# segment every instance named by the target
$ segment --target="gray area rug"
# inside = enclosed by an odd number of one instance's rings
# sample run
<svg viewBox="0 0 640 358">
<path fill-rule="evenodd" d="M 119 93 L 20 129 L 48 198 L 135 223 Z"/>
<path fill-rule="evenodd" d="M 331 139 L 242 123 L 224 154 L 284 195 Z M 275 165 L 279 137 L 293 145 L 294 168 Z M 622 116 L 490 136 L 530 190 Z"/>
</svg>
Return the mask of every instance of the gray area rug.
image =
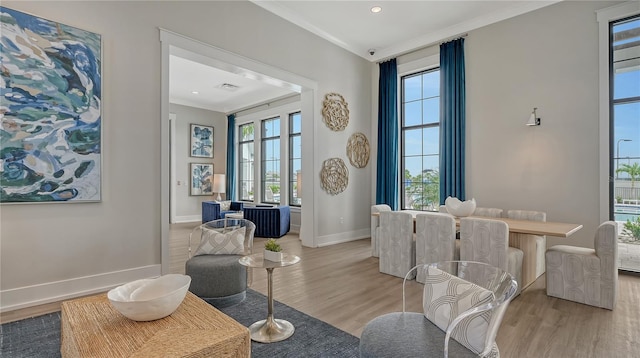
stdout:
<svg viewBox="0 0 640 358">
<path fill-rule="evenodd" d="M 274 305 L 274 317 L 287 320 L 295 326 L 295 332 L 292 337 L 284 341 L 268 344 L 257 343 L 252 341 L 252 357 L 338 357 L 343 358 L 358 357 L 359 339 L 328 324 L 296 310 L 275 300 Z M 60 312 L 54 313 L 0 325 L 0 357 L 10 357 L 49 358 L 60 357 Z M 267 315 L 267 301 L 265 296 L 252 290 L 248 290 L 246 299 L 238 305 L 221 309 L 225 313 L 247 327 L 259 320 L 265 319 Z"/>
</svg>

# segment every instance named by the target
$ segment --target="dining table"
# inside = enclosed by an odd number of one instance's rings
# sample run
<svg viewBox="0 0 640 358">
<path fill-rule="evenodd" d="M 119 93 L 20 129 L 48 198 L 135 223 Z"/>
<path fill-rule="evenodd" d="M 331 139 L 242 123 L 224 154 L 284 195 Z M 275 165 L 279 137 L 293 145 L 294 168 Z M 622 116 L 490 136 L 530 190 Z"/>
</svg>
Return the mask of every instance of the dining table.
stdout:
<svg viewBox="0 0 640 358">
<path fill-rule="evenodd" d="M 523 234 L 541 236 L 552 236 L 556 237 L 567 238 L 581 229 L 583 225 L 579 224 L 559 222 L 522 220 L 506 218 L 491 217 L 469 216 L 472 218 L 479 218 L 497 220 L 501 221 L 507 224 L 509 229 L 509 233 Z M 537 279 L 536 272 L 537 255 L 536 242 L 533 237 L 523 236 L 524 239 L 510 240 L 510 246 L 523 250 L 522 285 L 523 289 L 529 286 Z M 421 211 L 411 210 L 402 210 L 413 215 L 414 221 L 414 232 L 415 230 L 415 219 L 417 214 L 425 213 Z M 455 217 L 457 228 L 460 228 L 460 217 Z M 379 213 L 372 213 L 371 216 L 379 216 Z"/>
</svg>

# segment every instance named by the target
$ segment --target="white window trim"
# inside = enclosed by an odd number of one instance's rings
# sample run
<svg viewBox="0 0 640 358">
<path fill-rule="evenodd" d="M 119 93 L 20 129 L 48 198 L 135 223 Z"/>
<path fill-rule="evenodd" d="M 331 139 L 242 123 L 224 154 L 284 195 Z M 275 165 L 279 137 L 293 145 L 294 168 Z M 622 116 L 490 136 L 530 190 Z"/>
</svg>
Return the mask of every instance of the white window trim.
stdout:
<svg viewBox="0 0 640 358">
<path fill-rule="evenodd" d="M 280 170 L 286 174 L 280 176 L 280 184 L 281 188 L 288 188 L 288 175 L 289 165 L 288 156 L 289 142 L 282 140 L 282 132 L 288 133 L 289 129 L 288 114 L 301 111 L 301 101 L 297 101 L 292 103 L 284 104 L 280 106 L 271 106 L 267 109 L 236 117 L 236 132 L 239 126 L 245 124 L 252 122 L 254 123 L 254 204 L 260 204 L 262 201 L 261 194 L 256 196 L 256 193 L 262 193 L 261 171 L 262 169 L 262 150 L 261 145 L 262 141 L 261 120 L 270 119 L 276 117 L 280 117 L 280 151 L 281 155 L 280 164 Z M 280 198 L 280 205 L 288 205 L 288 192 L 284 196 L 281 189 Z M 286 163 L 283 162 L 282 158 L 287 158 Z M 239 143 L 235 143 L 237 149 Z M 282 156 L 284 152 L 287 156 Z M 286 118 L 285 122 L 282 118 Z"/>
<path fill-rule="evenodd" d="M 600 156 L 599 160 L 600 188 L 599 206 L 600 212 L 600 222 L 602 222 L 610 220 L 609 213 L 610 198 L 609 191 L 609 182 L 614 179 L 610 175 L 609 171 L 611 155 L 610 150 L 610 109 L 609 86 L 610 82 L 609 73 L 609 24 L 613 21 L 640 14 L 640 2 L 636 1 L 631 1 L 598 10 L 596 12 L 599 25 L 599 120 L 599 150 Z"/>
</svg>

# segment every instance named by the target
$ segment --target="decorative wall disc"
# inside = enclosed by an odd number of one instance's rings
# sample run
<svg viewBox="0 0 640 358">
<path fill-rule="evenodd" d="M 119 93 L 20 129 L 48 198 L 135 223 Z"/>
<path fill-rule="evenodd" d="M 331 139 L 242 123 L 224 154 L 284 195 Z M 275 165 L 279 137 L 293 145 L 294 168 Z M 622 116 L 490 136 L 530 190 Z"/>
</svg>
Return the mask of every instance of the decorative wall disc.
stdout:
<svg viewBox="0 0 640 358">
<path fill-rule="evenodd" d="M 343 160 L 339 158 L 331 158 L 324 161 L 320 175 L 322 188 L 331 195 L 336 195 L 344 191 L 348 184 L 348 170 Z"/>
<path fill-rule="evenodd" d="M 350 136 L 347 145 L 347 155 L 351 164 L 352 165 L 357 168 L 364 168 L 368 163 L 370 155 L 370 148 L 369 143 L 367 137 L 363 133 L 357 132 Z"/>
<path fill-rule="evenodd" d="M 323 110 L 322 108 L 323 119 L 328 128 L 334 131 L 342 131 L 347 127 L 349 120 L 349 112 L 348 105 L 342 95 L 335 93 L 327 93 L 323 102 Z"/>
</svg>

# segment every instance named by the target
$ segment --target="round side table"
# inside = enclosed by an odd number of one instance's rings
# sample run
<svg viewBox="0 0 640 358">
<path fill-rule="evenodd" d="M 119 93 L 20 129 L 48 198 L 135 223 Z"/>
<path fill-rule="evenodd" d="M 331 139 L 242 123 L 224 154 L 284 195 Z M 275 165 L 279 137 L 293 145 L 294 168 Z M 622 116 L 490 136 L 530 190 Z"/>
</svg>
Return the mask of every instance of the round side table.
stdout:
<svg viewBox="0 0 640 358">
<path fill-rule="evenodd" d="M 264 268 L 267 270 L 268 282 L 268 293 L 267 297 L 268 303 L 268 314 L 266 319 L 254 323 L 249 327 L 251 339 L 258 342 L 265 343 L 279 342 L 288 338 L 294 333 L 295 329 L 292 323 L 285 320 L 274 318 L 273 311 L 272 277 L 274 269 L 294 265 L 300 261 L 300 257 L 292 254 L 283 253 L 283 257 L 282 261 L 273 261 L 265 260 L 262 253 L 258 253 L 242 257 L 238 260 L 240 264 L 251 268 Z"/>
</svg>

